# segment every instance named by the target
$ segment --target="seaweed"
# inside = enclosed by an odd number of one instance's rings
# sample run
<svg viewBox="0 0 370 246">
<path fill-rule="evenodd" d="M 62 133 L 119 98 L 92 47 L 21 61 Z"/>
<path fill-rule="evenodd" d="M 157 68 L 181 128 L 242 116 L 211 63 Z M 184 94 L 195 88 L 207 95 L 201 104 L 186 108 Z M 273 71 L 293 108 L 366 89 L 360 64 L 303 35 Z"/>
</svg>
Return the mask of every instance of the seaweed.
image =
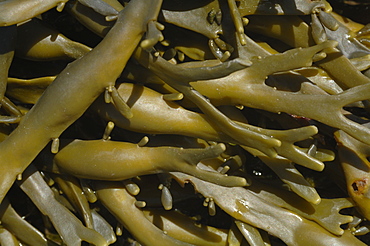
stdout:
<svg viewBox="0 0 370 246">
<path fill-rule="evenodd" d="M 370 130 L 369 126 L 370 72 L 369 25 L 354 22 L 334 12 L 329 2 L 300 0 L 278 1 L 232 0 L 63 0 L 53 1 L 4 0 L 0 4 L 0 245 L 134 245 L 364 245 L 369 244 L 369 182 Z"/>
</svg>

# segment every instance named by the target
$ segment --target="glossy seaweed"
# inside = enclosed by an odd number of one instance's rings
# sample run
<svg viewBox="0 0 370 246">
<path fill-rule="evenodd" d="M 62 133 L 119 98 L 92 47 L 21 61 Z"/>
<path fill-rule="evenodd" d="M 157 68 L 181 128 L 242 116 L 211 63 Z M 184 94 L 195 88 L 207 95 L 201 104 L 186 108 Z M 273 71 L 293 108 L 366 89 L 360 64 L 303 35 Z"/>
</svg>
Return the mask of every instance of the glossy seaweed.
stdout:
<svg viewBox="0 0 370 246">
<path fill-rule="evenodd" d="M 358 238 L 369 233 L 370 130 L 369 126 L 370 72 L 369 27 L 336 14 L 325 0 L 314 1 L 294 0 L 283 2 L 244 0 L 165 1 L 159 0 L 90 0 L 50 1 L 6 0 L 0 2 L 0 113 L 0 245 L 80 245 L 86 242 L 95 245 L 267 245 L 367 245 Z M 60 73 L 41 64 L 61 61 Z M 27 71 L 26 60 L 35 71 Z"/>
</svg>

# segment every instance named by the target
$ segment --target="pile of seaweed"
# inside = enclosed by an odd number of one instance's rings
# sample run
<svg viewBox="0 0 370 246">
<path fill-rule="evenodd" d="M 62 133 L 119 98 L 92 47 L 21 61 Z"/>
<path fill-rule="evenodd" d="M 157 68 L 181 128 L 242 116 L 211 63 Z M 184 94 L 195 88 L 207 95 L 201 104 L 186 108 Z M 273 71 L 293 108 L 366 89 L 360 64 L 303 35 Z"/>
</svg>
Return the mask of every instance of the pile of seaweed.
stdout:
<svg viewBox="0 0 370 246">
<path fill-rule="evenodd" d="M 0 245 L 69 245 L 247 245 L 369 245 L 370 217 L 370 26 L 362 16 L 351 16 L 356 22 L 346 17 L 346 10 L 336 6 L 337 14 L 327 1 L 197 0 L 6 0 L 0 2 Z M 344 4 L 367 6 L 367 1 L 348 2 Z"/>
</svg>

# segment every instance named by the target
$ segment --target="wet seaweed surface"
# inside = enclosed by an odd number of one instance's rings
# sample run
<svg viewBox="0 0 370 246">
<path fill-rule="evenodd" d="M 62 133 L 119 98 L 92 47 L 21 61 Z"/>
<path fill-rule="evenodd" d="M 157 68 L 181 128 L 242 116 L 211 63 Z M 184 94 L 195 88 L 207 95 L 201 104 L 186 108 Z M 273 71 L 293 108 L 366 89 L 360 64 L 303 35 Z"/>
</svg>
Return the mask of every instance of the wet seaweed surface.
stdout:
<svg viewBox="0 0 370 246">
<path fill-rule="evenodd" d="M 370 27 L 367 19 L 349 15 L 339 2 L 330 3 L 324 0 L 310 1 L 300 0 L 278 1 L 238 0 L 4 0 L 0 4 L 0 246 L 81 245 L 215 245 L 219 246 L 272 245 L 369 245 L 370 217 Z M 343 4 L 367 6 L 361 10 L 368 14 L 367 1 L 351 2 Z"/>
</svg>

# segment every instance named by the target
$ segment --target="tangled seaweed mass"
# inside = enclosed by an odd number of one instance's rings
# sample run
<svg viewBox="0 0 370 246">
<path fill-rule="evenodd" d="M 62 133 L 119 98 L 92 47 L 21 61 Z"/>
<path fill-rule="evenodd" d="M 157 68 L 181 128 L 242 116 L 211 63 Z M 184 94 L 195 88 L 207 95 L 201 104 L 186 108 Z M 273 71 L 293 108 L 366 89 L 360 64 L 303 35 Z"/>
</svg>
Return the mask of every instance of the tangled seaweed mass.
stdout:
<svg viewBox="0 0 370 246">
<path fill-rule="evenodd" d="M 324 0 L 259 1 L 252 0 L 6 0 L 0 3 L 0 245 L 8 246 L 79 245 L 214 245 L 218 246 L 263 245 L 369 245 L 370 218 L 370 25 L 357 23 L 334 12 L 330 4 Z"/>
</svg>

